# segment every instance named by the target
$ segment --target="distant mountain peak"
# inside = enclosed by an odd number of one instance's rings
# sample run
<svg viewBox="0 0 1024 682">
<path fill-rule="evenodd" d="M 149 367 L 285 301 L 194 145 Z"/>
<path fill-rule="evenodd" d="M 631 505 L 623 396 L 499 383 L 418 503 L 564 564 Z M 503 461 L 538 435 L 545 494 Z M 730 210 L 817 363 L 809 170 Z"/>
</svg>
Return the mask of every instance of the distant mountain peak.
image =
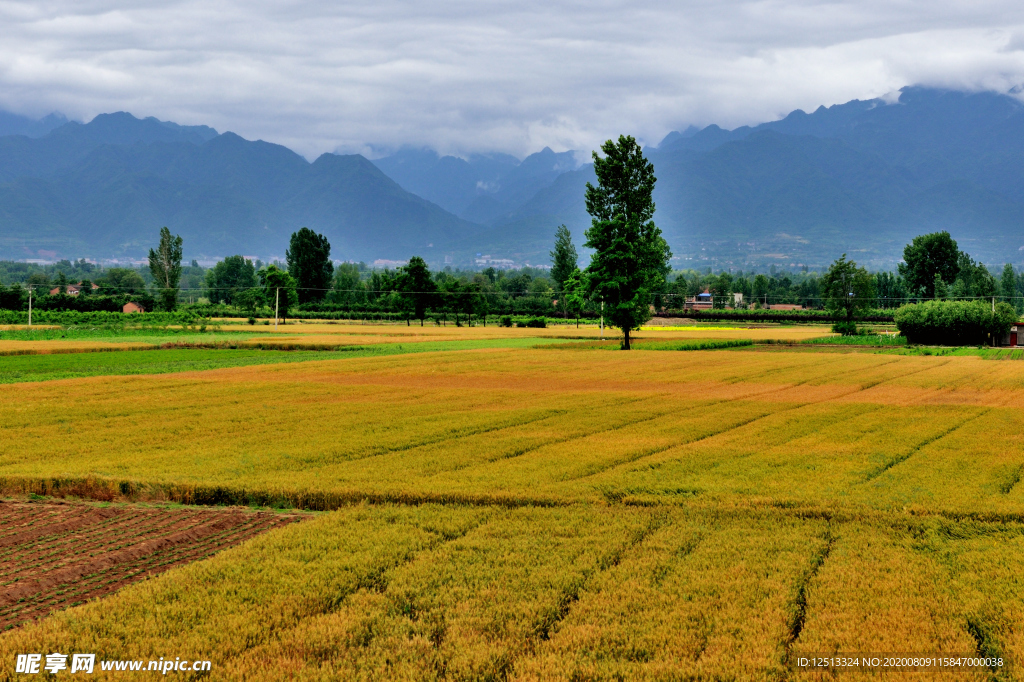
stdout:
<svg viewBox="0 0 1024 682">
<path fill-rule="evenodd" d="M 71 123 L 55 130 L 52 134 L 80 136 L 93 142 L 112 144 L 131 144 L 137 142 L 189 142 L 195 144 L 202 144 L 218 136 L 218 132 L 209 126 L 185 126 L 151 117 L 140 119 L 127 112 L 120 111 L 111 113 L 99 114 L 86 124 Z"/>
<path fill-rule="evenodd" d="M 0 111 L 0 137 L 12 135 L 23 135 L 30 138 L 42 137 L 57 128 L 67 123 L 68 119 L 65 115 L 59 112 L 53 112 L 39 119 L 35 119 L 5 111 Z"/>
</svg>

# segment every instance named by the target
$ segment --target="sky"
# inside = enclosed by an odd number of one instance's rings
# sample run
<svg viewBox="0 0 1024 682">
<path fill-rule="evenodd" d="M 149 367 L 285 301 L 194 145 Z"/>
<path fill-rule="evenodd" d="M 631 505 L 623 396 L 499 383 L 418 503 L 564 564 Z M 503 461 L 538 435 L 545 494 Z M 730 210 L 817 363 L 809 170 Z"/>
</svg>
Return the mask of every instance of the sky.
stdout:
<svg viewBox="0 0 1024 682">
<path fill-rule="evenodd" d="M 333 150 L 378 155 L 406 144 L 460 155 L 498 150 L 522 157 L 549 145 L 554 151 L 592 149 L 608 138 L 630 133 L 646 144 L 656 144 L 667 132 L 715 123 L 728 128 L 778 119 L 793 110 L 891 95 L 906 84 L 1005 91 L 1024 85 L 1024 4 L 1016 0 L 870 0 L 858 2 L 799 0 L 556 1 L 409 0 L 265 2 L 142 0 L 0 0 L 0 108 L 37 117 L 56 110 L 84 122 L 101 113 L 121 110 L 185 124 L 202 124 L 285 145 L 310 158 Z"/>
</svg>

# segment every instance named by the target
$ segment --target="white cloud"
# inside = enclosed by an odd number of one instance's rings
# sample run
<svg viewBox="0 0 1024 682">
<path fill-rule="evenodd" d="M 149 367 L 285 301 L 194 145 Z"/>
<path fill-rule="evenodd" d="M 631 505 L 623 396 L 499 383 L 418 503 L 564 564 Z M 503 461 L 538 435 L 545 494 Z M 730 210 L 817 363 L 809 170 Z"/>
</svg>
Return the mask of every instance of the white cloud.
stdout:
<svg viewBox="0 0 1024 682">
<path fill-rule="evenodd" d="M 1024 82 L 1024 4 L 999 0 L 972 3 L 914 0 L 857 2 L 798 0 L 652 2 L 457 1 L 440 3 L 382 0 L 372 3 L 301 2 L 114 2 L 110 0 L 0 1 L 0 108 L 39 115 L 57 109 L 82 120 L 114 109 L 190 124 L 203 124 L 285 144 L 310 157 L 330 149 L 369 150 L 369 146 L 428 145 L 447 152 L 505 151 L 521 155 L 544 147 L 590 149 L 606 138 L 627 131 L 652 144 L 669 130 L 715 122 L 728 127 L 778 118 L 790 110 L 883 95 L 910 83 L 1005 90 Z"/>
</svg>

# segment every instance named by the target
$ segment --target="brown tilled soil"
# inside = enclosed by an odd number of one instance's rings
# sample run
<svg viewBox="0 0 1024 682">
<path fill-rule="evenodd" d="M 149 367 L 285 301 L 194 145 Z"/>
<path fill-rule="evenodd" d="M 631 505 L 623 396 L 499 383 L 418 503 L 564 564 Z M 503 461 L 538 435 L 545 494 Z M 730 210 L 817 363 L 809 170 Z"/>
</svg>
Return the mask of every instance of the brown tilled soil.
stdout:
<svg viewBox="0 0 1024 682">
<path fill-rule="evenodd" d="M 303 519 L 302 515 L 251 511 L 239 509 L 156 508 L 127 505 L 100 507 L 84 503 L 0 502 L 0 632 L 61 609 L 81 603 L 182 564 L 202 559 L 262 532 Z"/>
</svg>

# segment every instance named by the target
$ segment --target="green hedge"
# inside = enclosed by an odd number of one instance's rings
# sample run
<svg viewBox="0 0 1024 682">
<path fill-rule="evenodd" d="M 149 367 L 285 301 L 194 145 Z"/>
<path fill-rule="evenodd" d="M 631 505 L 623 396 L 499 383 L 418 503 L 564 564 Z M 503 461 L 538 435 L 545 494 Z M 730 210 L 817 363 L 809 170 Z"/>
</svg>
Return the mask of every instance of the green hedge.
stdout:
<svg viewBox="0 0 1024 682">
<path fill-rule="evenodd" d="M 996 304 L 994 313 L 990 303 L 979 301 L 935 301 L 905 305 L 897 309 L 894 316 L 897 327 L 910 343 L 955 346 L 988 344 L 993 339 L 998 340 L 1004 337 L 1018 320 L 1018 316 L 1013 307 L 1006 303 Z"/>
<path fill-rule="evenodd" d="M 833 316 L 826 310 L 781 310 L 759 309 L 709 309 L 707 310 L 670 310 L 665 312 L 657 313 L 656 317 L 682 318 L 711 321 L 715 320 L 724 321 L 729 320 L 751 322 L 810 322 L 827 323 L 833 321 Z M 881 323 L 893 321 L 893 315 L 890 311 L 880 310 L 872 310 L 857 318 L 857 322 L 877 322 Z"/>
<path fill-rule="evenodd" d="M 50 325 L 69 326 L 86 325 L 104 327 L 119 327 L 125 324 L 151 326 L 188 324 L 196 318 L 195 312 L 187 311 L 125 314 L 121 312 L 84 312 L 72 311 L 34 310 L 32 314 L 33 325 Z M 21 325 L 28 324 L 28 311 L 0 310 L 0 325 L 16 324 Z"/>
</svg>

